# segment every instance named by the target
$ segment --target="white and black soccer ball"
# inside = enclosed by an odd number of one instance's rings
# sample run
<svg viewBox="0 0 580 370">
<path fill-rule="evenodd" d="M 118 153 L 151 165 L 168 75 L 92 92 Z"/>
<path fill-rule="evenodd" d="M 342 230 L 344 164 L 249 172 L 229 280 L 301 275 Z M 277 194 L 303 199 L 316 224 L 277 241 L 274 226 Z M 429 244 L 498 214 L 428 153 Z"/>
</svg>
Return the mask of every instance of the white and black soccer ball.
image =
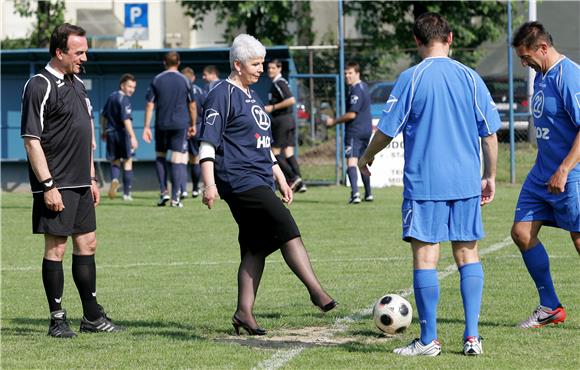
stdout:
<svg viewBox="0 0 580 370">
<path fill-rule="evenodd" d="M 380 298 L 375 305 L 373 311 L 373 317 L 375 325 L 383 332 L 392 335 L 400 333 L 407 329 L 411 323 L 412 319 L 412 306 L 407 300 L 400 296 L 395 294 L 389 294 Z"/>
</svg>

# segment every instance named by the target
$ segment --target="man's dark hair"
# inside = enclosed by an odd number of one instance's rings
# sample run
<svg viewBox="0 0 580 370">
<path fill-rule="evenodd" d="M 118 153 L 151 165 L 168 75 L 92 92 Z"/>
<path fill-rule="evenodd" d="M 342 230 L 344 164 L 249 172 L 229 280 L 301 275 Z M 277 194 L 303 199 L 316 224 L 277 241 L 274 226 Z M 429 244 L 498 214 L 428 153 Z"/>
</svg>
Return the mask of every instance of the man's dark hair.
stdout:
<svg viewBox="0 0 580 370">
<path fill-rule="evenodd" d="M 356 62 L 352 62 L 352 61 L 347 63 L 345 69 L 354 69 L 356 73 L 359 73 L 360 75 L 360 65 Z"/>
<path fill-rule="evenodd" d="M 125 82 L 130 81 L 136 81 L 136 79 L 133 74 L 126 73 L 121 76 L 119 84 L 120 86 L 124 84 Z"/>
<path fill-rule="evenodd" d="M 551 35 L 550 35 L 542 24 L 536 21 L 531 21 L 523 24 L 516 32 L 513 38 L 512 42 L 512 46 L 515 48 L 523 46 L 527 49 L 530 49 L 536 46 L 538 42 L 545 41 L 549 46 L 553 46 L 553 40 Z"/>
<path fill-rule="evenodd" d="M 452 32 L 449 23 L 438 13 L 429 12 L 423 14 L 416 18 L 413 28 L 413 35 L 424 45 L 428 45 L 432 42 L 441 42 L 445 43 L 449 41 L 449 34 Z"/>
<path fill-rule="evenodd" d="M 49 52 L 52 57 L 56 56 L 56 50 L 59 49 L 66 53 L 68 52 L 68 38 L 70 35 L 79 36 L 86 36 L 86 31 L 81 27 L 67 23 L 57 26 L 53 31 L 51 35 L 50 40 Z"/>
<path fill-rule="evenodd" d="M 282 62 L 278 59 L 274 59 L 270 61 L 269 60 L 268 64 L 273 64 L 278 68 L 282 68 Z"/>
<path fill-rule="evenodd" d="M 168 67 L 172 67 L 177 66 L 180 64 L 180 57 L 178 53 L 174 51 L 169 51 L 171 52 L 166 53 L 164 57 L 164 61 L 166 66 Z"/>
<path fill-rule="evenodd" d="M 207 73 L 214 74 L 217 76 L 219 76 L 219 72 L 218 68 L 214 65 L 208 65 L 204 67 L 203 72 Z"/>
</svg>

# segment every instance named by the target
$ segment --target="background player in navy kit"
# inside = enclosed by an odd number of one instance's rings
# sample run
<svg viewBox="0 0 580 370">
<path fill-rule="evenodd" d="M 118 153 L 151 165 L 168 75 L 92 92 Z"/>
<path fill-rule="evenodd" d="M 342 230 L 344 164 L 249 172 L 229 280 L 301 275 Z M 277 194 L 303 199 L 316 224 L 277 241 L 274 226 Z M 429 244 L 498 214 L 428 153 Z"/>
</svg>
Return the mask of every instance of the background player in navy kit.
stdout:
<svg viewBox="0 0 580 370">
<path fill-rule="evenodd" d="M 107 158 L 110 162 L 111 174 L 111 183 L 108 195 L 111 199 L 115 198 L 119 184 L 119 180 L 121 172 L 121 161 L 123 161 L 123 200 L 128 201 L 132 201 L 131 191 L 133 175 L 132 166 L 132 155 L 139 145 L 133 128 L 132 121 L 133 121 L 131 104 L 129 99 L 133 94 L 136 88 L 136 80 L 134 76 L 130 74 L 124 74 L 120 79 L 119 90 L 113 92 L 108 98 L 103 108 L 100 119 L 101 121 L 102 139 L 106 140 Z"/>
<path fill-rule="evenodd" d="M 197 114 L 195 100 L 193 99 L 190 80 L 178 71 L 180 63 L 180 57 L 177 52 L 171 51 L 166 54 L 164 58 L 165 71 L 157 75 L 153 80 L 147 92 L 146 98 L 145 119 L 143 135 L 144 142 L 151 143 L 152 135 L 150 125 L 153 111 L 155 107 L 155 133 L 156 171 L 160 187 L 160 199 L 157 206 L 165 206 L 170 198 L 167 191 L 166 156 L 167 152 L 171 151 L 170 163 L 172 188 L 171 201 L 171 207 L 184 207 L 180 200 L 180 188 L 183 182 L 182 178 L 187 176 L 187 137 L 195 136 L 195 123 Z"/>
<path fill-rule="evenodd" d="M 218 68 L 214 65 L 209 65 L 203 68 L 202 77 L 206 83 L 205 90 L 206 94 L 218 83 L 221 81 L 219 77 L 219 72 Z"/>
<path fill-rule="evenodd" d="M 358 159 L 366 149 L 372 134 L 372 120 L 370 106 L 370 97 L 368 91 L 368 86 L 360 78 L 360 68 L 358 63 L 351 62 L 346 64 L 345 73 L 345 79 L 347 84 L 350 88 L 346 100 L 346 113 L 340 117 L 334 119 L 330 117 L 327 119 L 326 126 L 331 127 L 339 123 L 345 123 L 345 154 L 347 158 L 347 173 L 351 186 L 351 196 L 348 203 L 357 204 L 361 202 L 360 195 L 358 191 L 358 180 L 357 165 Z M 370 177 L 361 173 L 361 177 L 365 188 L 365 201 L 374 201 L 370 184 Z"/>
<path fill-rule="evenodd" d="M 533 112 L 538 149 L 537 158 L 523 185 L 516 208 L 512 230 L 512 238 L 519 248 L 528 271 L 535 283 L 539 294 L 540 304 L 530 317 L 518 324 L 522 328 L 531 328 L 563 322 L 566 318 L 566 313 L 559 300 L 552 281 L 548 254 L 538 236 L 542 225 L 555 226 L 569 231 L 576 250 L 580 253 L 580 172 L 580 84 L 580 68 L 578 64 L 558 52 L 553 46 L 553 39 L 540 22 L 528 22 L 521 26 L 514 36 L 512 44 L 523 66 L 528 66 L 537 72 L 534 83 Z"/>
<path fill-rule="evenodd" d="M 187 67 L 180 70 L 190 81 L 192 85 L 192 92 L 194 100 L 196 104 L 197 117 L 196 120 L 196 134 L 188 139 L 189 164 L 190 164 L 191 175 L 193 187 L 192 188 L 192 197 L 195 198 L 199 195 L 199 184 L 201 180 L 201 171 L 199 161 L 199 136 L 200 128 L 203 118 L 203 105 L 206 95 L 202 88 L 195 84 L 196 77 L 193 68 Z M 187 192 L 186 188 L 187 182 L 187 177 L 185 177 L 183 183 L 181 190 L 182 190 L 182 198 L 187 197 Z"/>
<path fill-rule="evenodd" d="M 497 153 L 497 138 L 495 133 L 501 125 L 497 108 L 480 76 L 475 71 L 448 57 L 453 36 L 448 22 L 438 13 L 426 13 L 416 18 L 413 30 L 414 39 L 422 62 L 401 73 L 384 107 L 375 135 L 359 162 L 360 171 L 369 175 L 367 165 L 372 164 L 375 155 L 390 143 L 393 137 L 402 132 L 405 145 L 404 187 L 402 211 L 403 239 L 411 243 L 413 254 L 413 281 L 415 298 L 422 334 L 407 346 L 395 349 L 395 353 L 405 356 L 438 356 L 442 351 L 437 335 L 437 307 L 439 299 L 439 285 L 437 267 L 440 254 L 440 242 L 451 241 L 454 258 L 460 274 L 460 288 L 465 316 L 465 329 L 463 335 L 463 354 L 480 356 L 483 352 L 478 330 L 478 325 L 483 289 L 484 276 L 478 253 L 477 241 L 484 236 L 481 207 L 494 199 Z M 483 154 L 483 177 L 481 173 L 480 150 Z"/>
<path fill-rule="evenodd" d="M 96 271 L 94 255 L 96 250 L 96 225 L 95 208 L 100 199 L 92 157 L 92 131 L 88 100 L 84 84 L 77 76 L 87 59 L 88 45 L 83 28 L 66 23 L 55 28 L 50 37 L 51 61 L 25 84 L 22 100 L 21 133 L 29 161 L 29 177 L 34 198 L 33 209 L 33 234 L 44 234 L 44 257 L 42 267 L 42 277 L 49 306 L 51 319 L 48 334 L 54 337 L 67 338 L 76 336 L 69 326 L 66 314 L 61 305 L 63 295 L 64 279 L 62 264 L 68 237 L 72 237 L 73 247 L 72 274 L 82 302 L 84 316 L 81 322 L 80 331 L 92 332 L 99 331 L 118 331 L 124 329 L 110 321 L 96 299 Z"/>
<path fill-rule="evenodd" d="M 292 108 L 295 103 L 295 99 L 291 92 L 287 82 L 282 76 L 282 63 L 276 59 L 269 62 L 267 71 L 269 79 L 273 79 L 269 94 L 269 104 L 265 106 L 265 111 L 273 116 L 272 125 L 272 133 L 273 139 L 272 146 L 272 150 L 293 191 L 305 192 L 307 189 L 301 178 L 300 168 L 294 154 L 296 126 L 292 112 Z"/>
<path fill-rule="evenodd" d="M 264 111 L 259 96 L 248 86 L 257 82 L 262 72 L 266 50 L 260 42 L 251 36 L 243 34 L 236 37 L 230 50 L 230 63 L 232 71 L 228 79 L 216 85 L 210 92 L 204 105 L 204 123 L 201 129 L 200 157 L 204 182 L 203 202 L 211 209 L 219 194 L 227 203 L 239 227 L 239 240 L 241 252 L 241 261 L 238 272 L 238 305 L 231 322 L 238 334 L 240 326 L 252 335 L 264 335 L 266 331 L 259 327 L 253 314 L 254 303 L 267 256 L 279 248 L 286 262 L 308 289 L 312 302 L 322 310 L 327 311 L 335 307 L 336 303 L 323 289 L 315 276 L 295 222 L 287 208 L 282 204 L 292 202 L 292 193 L 280 168 L 275 162 L 271 147 L 270 117 Z M 274 193 L 274 177 L 282 195 L 282 202 Z"/>
</svg>

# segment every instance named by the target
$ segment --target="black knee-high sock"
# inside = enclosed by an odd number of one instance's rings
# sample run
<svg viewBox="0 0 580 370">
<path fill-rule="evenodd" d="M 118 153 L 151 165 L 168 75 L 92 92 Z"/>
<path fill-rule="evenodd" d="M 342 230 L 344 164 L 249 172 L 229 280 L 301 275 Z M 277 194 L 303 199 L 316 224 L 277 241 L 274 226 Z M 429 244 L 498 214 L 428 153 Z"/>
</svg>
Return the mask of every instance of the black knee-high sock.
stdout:
<svg viewBox="0 0 580 370">
<path fill-rule="evenodd" d="M 302 177 L 300 170 L 299 165 L 294 155 L 291 156 L 286 158 L 286 159 L 288 163 L 291 167 L 293 171 L 297 176 Z"/>
<path fill-rule="evenodd" d="M 167 181 L 166 158 L 164 157 L 156 157 L 155 166 L 158 179 L 160 187 L 160 192 L 164 194 L 167 190 Z"/>
<path fill-rule="evenodd" d="M 371 183 L 370 176 L 366 176 L 362 174 L 361 173 L 361 178 L 364 185 L 365 191 L 365 197 L 372 195 Z"/>
<path fill-rule="evenodd" d="M 278 163 L 284 174 L 288 180 L 292 181 L 296 179 L 296 175 L 287 161 L 284 155 L 283 154 L 279 154 L 275 156 Z"/>
<path fill-rule="evenodd" d="M 42 275 L 43 283 L 47 298 L 50 312 L 58 311 L 62 309 L 61 303 L 64 286 L 64 275 L 62 265 L 62 261 L 54 261 L 43 259 L 42 268 Z"/>
<path fill-rule="evenodd" d="M 96 292 L 96 269 L 94 255 L 85 256 L 73 255 L 72 270 L 73 278 L 81 299 L 85 318 L 91 321 L 98 319 L 101 315 L 97 305 Z"/>
<path fill-rule="evenodd" d="M 351 196 L 354 196 L 357 192 L 358 194 L 358 177 L 357 168 L 353 166 L 351 166 L 347 168 L 347 175 L 348 175 L 351 186 Z"/>
<path fill-rule="evenodd" d="M 195 164 L 191 164 L 191 174 L 193 186 L 193 191 L 198 191 L 199 189 L 199 184 L 201 176 L 201 168 L 199 163 Z"/>
</svg>

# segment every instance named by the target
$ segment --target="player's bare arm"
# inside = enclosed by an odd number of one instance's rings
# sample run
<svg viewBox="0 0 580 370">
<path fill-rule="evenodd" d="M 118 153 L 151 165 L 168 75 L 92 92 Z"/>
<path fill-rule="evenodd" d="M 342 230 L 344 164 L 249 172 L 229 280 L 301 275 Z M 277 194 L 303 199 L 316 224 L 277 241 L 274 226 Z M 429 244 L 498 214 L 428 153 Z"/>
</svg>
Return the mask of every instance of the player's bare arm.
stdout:
<svg viewBox="0 0 580 370">
<path fill-rule="evenodd" d="M 152 139 L 152 135 L 150 126 L 152 115 L 152 114 L 155 104 L 151 102 L 147 102 L 146 106 L 145 107 L 145 119 L 143 132 L 142 136 L 144 141 L 147 143 L 151 143 Z"/>
<path fill-rule="evenodd" d="M 330 117 L 327 118 L 326 125 L 327 127 L 331 127 L 337 124 L 348 122 L 353 120 L 357 117 L 357 113 L 355 112 L 346 112 L 345 114 L 335 119 Z"/>
<path fill-rule="evenodd" d="M 137 149 L 138 145 L 138 141 L 136 137 L 136 135 L 133 128 L 132 121 L 131 119 L 128 119 L 124 120 L 124 125 L 126 130 L 129 135 L 131 143 L 131 149 L 133 150 Z"/>
<path fill-rule="evenodd" d="M 575 140 L 569 153 L 564 159 L 557 170 L 550 179 L 547 184 L 549 192 L 557 194 L 564 192 L 569 172 L 580 162 L 580 131 L 576 136 Z"/>
<path fill-rule="evenodd" d="M 359 169 L 363 175 L 369 176 L 371 175 L 369 167 L 371 166 L 374 160 L 375 155 L 383 149 L 389 145 L 393 138 L 382 133 L 381 131 L 377 130 L 367 148 L 361 157 L 358 161 L 358 165 Z"/>
<path fill-rule="evenodd" d="M 108 122 L 106 117 L 102 114 L 101 114 L 99 119 L 101 130 L 101 139 L 102 141 L 106 141 L 107 133 L 107 124 Z"/>
<path fill-rule="evenodd" d="M 482 179 L 482 186 L 481 205 L 484 205 L 493 201 L 495 193 L 495 184 L 498 150 L 498 144 L 497 135 L 493 134 L 482 138 L 482 146 L 484 169 Z"/>
<path fill-rule="evenodd" d="M 45 155 L 40 142 L 37 138 L 28 137 L 24 137 L 24 143 L 31 167 L 38 181 L 42 182 L 52 178 L 48 166 Z M 44 198 L 47 208 L 56 212 L 61 212 L 64 208 L 64 206 L 61 195 L 58 189 L 56 187 L 44 192 Z"/>
<path fill-rule="evenodd" d="M 196 129 L 197 111 L 197 107 L 195 101 L 191 101 L 188 105 L 191 122 L 190 126 L 188 129 L 188 137 L 190 138 L 196 135 Z"/>
<path fill-rule="evenodd" d="M 290 97 L 278 103 L 270 105 L 265 105 L 264 110 L 268 113 L 270 113 L 276 110 L 284 109 L 293 106 L 295 103 L 295 99 L 294 97 Z"/>
</svg>

